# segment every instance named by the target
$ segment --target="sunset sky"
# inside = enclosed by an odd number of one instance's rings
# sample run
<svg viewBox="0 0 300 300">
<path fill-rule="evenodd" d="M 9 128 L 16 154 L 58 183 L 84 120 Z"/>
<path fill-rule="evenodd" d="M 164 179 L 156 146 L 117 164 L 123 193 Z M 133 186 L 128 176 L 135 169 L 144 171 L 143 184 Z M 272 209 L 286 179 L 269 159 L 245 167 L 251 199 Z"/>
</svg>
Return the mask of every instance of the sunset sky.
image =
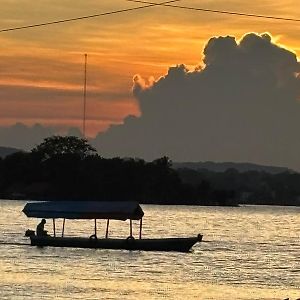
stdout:
<svg viewBox="0 0 300 300">
<path fill-rule="evenodd" d="M 65 130 L 69 127 L 82 127 L 82 94 L 84 53 L 88 53 L 88 75 L 87 134 L 94 137 L 97 132 L 106 130 L 110 124 L 120 124 L 127 115 L 140 115 L 139 105 L 132 95 L 132 79 L 135 74 L 139 74 L 145 78 L 153 77 L 157 79 L 167 72 L 168 67 L 178 64 L 184 64 L 192 69 L 201 63 L 203 47 L 212 36 L 224 36 L 231 35 L 240 38 L 248 32 L 268 32 L 273 36 L 273 40 L 296 52 L 300 57 L 300 45 L 299 36 L 300 22 L 288 22 L 240 17 L 162 7 L 154 7 L 146 9 L 57 25 L 0 33 L 1 48 L 0 75 L 0 127 L 10 126 L 18 122 L 28 125 L 39 123 L 45 126 L 54 126 L 57 131 Z M 123 0 L 109 1 L 78 0 L 74 1 L 43 0 L 34 3 L 28 0 L 4 0 L 1 2 L 0 23 L 1 29 L 98 13 L 142 5 L 128 2 Z M 181 5 L 248 13 L 300 18 L 299 0 L 264 0 L 247 2 L 234 0 L 229 1 L 219 0 L 184 0 L 177 3 Z"/>
</svg>

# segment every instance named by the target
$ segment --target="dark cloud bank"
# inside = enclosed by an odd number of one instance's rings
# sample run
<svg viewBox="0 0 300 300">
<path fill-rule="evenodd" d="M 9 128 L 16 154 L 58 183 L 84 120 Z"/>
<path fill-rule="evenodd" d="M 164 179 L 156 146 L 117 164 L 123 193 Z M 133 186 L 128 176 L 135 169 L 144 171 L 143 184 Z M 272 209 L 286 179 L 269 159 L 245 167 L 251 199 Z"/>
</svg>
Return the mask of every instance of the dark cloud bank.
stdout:
<svg viewBox="0 0 300 300">
<path fill-rule="evenodd" d="M 0 128 L 0 146 L 4 146 L 13 147 L 24 150 L 28 151 L 38 144 L 42 142 L 44 138 L 57 134 L 58 130 L 52 127 L 47 127 L 40 124 L 36 124 L 32 126 L 27 126 L 22 123 L 17 123 L 9 127 L 4 127 Z M 76 128 L 71 128 L 64 134 L 71 135 L 81 137 L 80 131 Z"/>
<path fill-rule="evenodd" d="M 107 157 L 117 156 L 138 157 L 150 160 L 166 155 L 174 161 L 239 161 L 282 166 L 300 170 L 300 140 L 299 136 L 300 126 L 300 65 L 295 54 L 273 43 L 269 34 L 258 35 L 251 33 L 244 36 L 238 43 L 234 37 L 215 37 L 210 39 L 204 49 L 203 67 L 189 70 L 183 65 L 169 68 L 168 73 L 156 81 L 148 82 L 138 75 L 134 77 L 133 92 L 140 105 L 141 117 L 128 116 L 122 125 L 111 126 L 107 132 L 99 134 L 92 142 L 98 149 L 100 154 Z M 56 128 L 46 127 L 38 124 L 31 127 L 19 123 L 13 126 L 0 129 L 0 145 L 15 147 L 28 150 L 42 141 L 42 139 L 57 132 Z M 80 136 L 79 129 L 70 128 L 69 134 Z"/>
<path fill-rule="evenodd" d="M 98 135 L 94 141 L 100 153 L 106 156 L 127 156 L 140 157 L 149 160 L 165 155 L 176 161 L 243 161 L 285 166 L 300 170 L 300 140 L 299 136 L 300 124 L 300 65 L 295 54 L 273 43 L 269 34 L 258 35 L 251 33 L 244 36 L 238 43 L 234 37 L 215 37 L 210 39 L 204 49 L 203 67 L 190 71 L 183 65 L 169 68 L 168 73 L 156 81 L 148 83 L 138 75 L 134 77 L 133 93 L 138 100 L 141 111 L 141 118 L 130 116 L 126 118 L 123 125 L 113 126 L 106 132 Z"/>
</svg>

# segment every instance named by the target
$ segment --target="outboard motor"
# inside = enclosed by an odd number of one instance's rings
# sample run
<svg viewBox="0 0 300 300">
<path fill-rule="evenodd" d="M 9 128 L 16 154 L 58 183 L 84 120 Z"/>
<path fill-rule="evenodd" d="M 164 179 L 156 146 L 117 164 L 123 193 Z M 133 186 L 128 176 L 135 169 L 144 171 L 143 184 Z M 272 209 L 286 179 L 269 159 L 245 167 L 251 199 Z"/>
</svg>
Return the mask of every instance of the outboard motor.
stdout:
<svg viewBox="0 0 300 300">
<path fill-rule="evenodd" d="M 203 235 L 199 234 L 197 236 L 198 242 L 201 242 L 203 237 Z"/>
<path fill-rule="evenodd" d="M 33 230 L 27 229 L 25 232 L 25 237 L 28 237 L 35 236 L 35 231 Z"/>
</svg>

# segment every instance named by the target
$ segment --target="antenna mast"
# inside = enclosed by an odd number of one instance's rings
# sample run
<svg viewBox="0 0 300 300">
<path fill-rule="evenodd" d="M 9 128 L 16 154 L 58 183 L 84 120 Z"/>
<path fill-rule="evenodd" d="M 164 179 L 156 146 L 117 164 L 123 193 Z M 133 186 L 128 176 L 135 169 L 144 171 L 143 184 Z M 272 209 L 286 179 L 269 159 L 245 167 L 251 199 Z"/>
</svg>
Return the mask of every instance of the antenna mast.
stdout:
<svg viewBox="0 0 300 300">
<path fill-rule="evenodd" d="M 86 120 L 86 94 L 87 78 L 87 54 L 84 54 L 85 61 L 84 70 L 84 85 L 83 102 L 83 135 L 84 139 L 86 137 L 85 133 L 86 125 L 85 126 Z"/>
</svg>

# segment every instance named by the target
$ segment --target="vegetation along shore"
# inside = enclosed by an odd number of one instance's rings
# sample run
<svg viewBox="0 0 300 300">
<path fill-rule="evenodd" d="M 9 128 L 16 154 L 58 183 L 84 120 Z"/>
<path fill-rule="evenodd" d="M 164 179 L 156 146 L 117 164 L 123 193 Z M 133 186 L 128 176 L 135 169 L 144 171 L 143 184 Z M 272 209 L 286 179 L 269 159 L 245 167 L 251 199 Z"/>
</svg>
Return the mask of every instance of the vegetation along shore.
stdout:
<svg viewBox="0 0 300 300">
<path fill-rule="evenodd" d="M 141 203 L 156 204 L 213 205 L 235 206 L 243 204 L 292 205 L 300 205 L 300 174 L 289 170 L 283 170 L 278 173 L 269 173 L 264 170 L 255 170 L 241 171 L 231 168 L 220 172 L 203 168 L 190 168 L 185 164 L 172 167 L 172 161 L 167 157 L 162 157 L 150 162 L 134 158 L 102 158 L 86 140 L 72 136 L 53 136 L 48 138 L 29 152 L 19 151 L 0 158 L 0 198 L 5 199 L 69 200 L 121 201 L 135 200 Z"/>
</svg>

